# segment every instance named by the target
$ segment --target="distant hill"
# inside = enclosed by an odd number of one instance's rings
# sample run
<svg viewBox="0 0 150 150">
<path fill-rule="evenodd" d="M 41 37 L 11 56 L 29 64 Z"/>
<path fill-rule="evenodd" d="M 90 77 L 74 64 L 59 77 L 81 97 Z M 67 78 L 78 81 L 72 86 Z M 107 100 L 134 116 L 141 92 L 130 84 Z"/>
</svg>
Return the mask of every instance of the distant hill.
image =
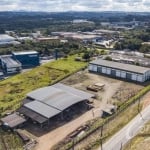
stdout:
<svg viewBox="0 0 150 150">
<path fill-rule="evenodd" d="M 96 22 L 104 22 L 108 21 L 112 22 L 125 21 L 132 21 L 134 17 L 136 21 L 149 21 L 150 19 L 150 13 L 146 12 L 114 12 L 110 11 L 102 12 L 76 12 L 72 11 L 66 12 L 41 12 L 32 12 L 20 11 L 16 12 L 12 11 L 11 12 L 7 11 L 9 12 L 0 12 L 0 32 L 4 30 L 10 30 L 25 29 L 44 28 L 54 23 L 54 25 L 56 21 L 71 21 L 74 19 L 85 19 Z"/>
</svg>

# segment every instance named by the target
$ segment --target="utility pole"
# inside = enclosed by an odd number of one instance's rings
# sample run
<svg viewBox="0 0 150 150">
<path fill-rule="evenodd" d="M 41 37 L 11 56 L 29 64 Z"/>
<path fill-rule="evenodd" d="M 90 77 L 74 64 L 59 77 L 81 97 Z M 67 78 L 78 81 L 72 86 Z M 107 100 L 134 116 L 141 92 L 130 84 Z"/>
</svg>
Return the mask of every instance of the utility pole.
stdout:
<svg viewBox="0 0 150 150">
<path fill-rule="evenodd" d="M 103 143 L 102 139 L 103 135 L 103 124 L 101 127 L 101 134 L 100 135 L 101 139 L 100 140 L 101 150 L 103 150 Z"/>
<path fill-rule="evenodd" d="M 75 150 L 74 146 L 75 144 L 75 140 L 74 142 L 75 139 L 73 137 L 73 145 L 72 150 Z"/>
<path fill-rule="evenodd" d="M 138 105 L 138 112 L 143 120 L 144 120 L 142 116 L 140 108 L 140 104 L 141 98 L 139 98 Z"/>
<path fill-rule="evenodd" d="M 58 49 L 56 49 L 54 50 L 55 56 L 56 61 L 58 58 Z"/>
<path fill-rule="evenodd" d="M 121 145 L 120 150 L 124 149 L 123 148 L 122 142 Z"/>
</svg>

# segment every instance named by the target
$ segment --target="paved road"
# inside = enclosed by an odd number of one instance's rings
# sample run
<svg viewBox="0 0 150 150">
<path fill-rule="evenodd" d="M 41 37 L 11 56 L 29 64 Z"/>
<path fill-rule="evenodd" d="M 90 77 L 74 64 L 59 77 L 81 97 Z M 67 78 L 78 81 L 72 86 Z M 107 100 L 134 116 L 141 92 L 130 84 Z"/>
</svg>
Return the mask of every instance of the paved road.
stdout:
<svg viewBox="0 0 150 150">
<path fill-rule="evenodd" d="M 104 144 L 103 143 L 102 149 L 100 148 L 97 150 L 122 150 L 122 147 L 132 138 L 137 135 L 141 128 L 145 126 L 144 125 L 150 120 L 150 105 L 144 109 L 141 113 L 141 114 L 138 115 L 130 122 L 123 128 L 118 132 Z"/>
</svg>

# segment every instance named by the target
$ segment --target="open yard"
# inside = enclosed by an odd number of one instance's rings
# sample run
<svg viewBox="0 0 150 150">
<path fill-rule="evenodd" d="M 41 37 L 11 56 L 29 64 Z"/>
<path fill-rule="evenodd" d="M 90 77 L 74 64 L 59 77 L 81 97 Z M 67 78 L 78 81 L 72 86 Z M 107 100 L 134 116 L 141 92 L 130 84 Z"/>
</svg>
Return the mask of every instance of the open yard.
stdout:
<svg viewBox="0 0 150 150">
<path fill-rule="evenodd" d="M 105 108 L 107 105 L 108 104 L 113 104 L 120 105 L 131 97 L 137 94 L 143 87 L 143 86 L 133 83 L 123 81 L 107 77 L 95 74 L 89 73 L 86 69 L 85 71 L 81 71 L 67 78 L 62 81 L 63 83 L 74 87 L 85 91 L 92 92 L 86 89 L 88 85 L 93 85 L 96 83 L 104 84 L 105 85 L 103 89 L 98 91 L 99 92 L 93 92 L 91 93 L 96 94 L 96 98 L 97 102 L 98 103 L 100 104 L 95 107 Z"/>
<path fill-rule="evenodd" d="M 108 104 L 119 103 L 123 103 L 125 97 L 129 98 L 133 95 L 129 93 L 137 93 L 141 88 L 142 90 L 143 86 L 137 85 L 134 83 L 130 83 L 102 76 L 94 74 L 88 73 L 87 69 L 84 71 L 80 71 L 76 73 L 61 81 L 63 83 L 82 90 L 87 91 L 87 86 L 91 84 L 100 83 L 105 84 L 105 85 L 104 89 L 97 92 L 88 91 L 89 92 L 96 94 L 96 99 L 93 99 L 94 103 L 94 108 L 91 110 L 84 112 L 84 113 L 77 116 L 75 118 L 68 122 L 62 122 L 58 127 L 54 127 L 53 126 L 51 130 L 45 130 L 44 132 L 37 127 L 33 126 L 34 127 L 31 126 L 27 127 L 28 132 L 33 131 L 31 132 L 35 135 L 38 142 L 37 146 L 36 146 L 35 150 L 40 150 L 44 147 L 44 150 L 49 150 L 56 144 L 63 139 L 69 134 L 75 130 L 80 126 L 85 124 L 86 122 L 98 117 L 100 117 L 101 113 L 101 110 L 106 108 Z M 118 96 L 119 97 L 115 96 L 120 92 Z M 35 134 L 38 133 L 38 135 Z"/>
</svg>

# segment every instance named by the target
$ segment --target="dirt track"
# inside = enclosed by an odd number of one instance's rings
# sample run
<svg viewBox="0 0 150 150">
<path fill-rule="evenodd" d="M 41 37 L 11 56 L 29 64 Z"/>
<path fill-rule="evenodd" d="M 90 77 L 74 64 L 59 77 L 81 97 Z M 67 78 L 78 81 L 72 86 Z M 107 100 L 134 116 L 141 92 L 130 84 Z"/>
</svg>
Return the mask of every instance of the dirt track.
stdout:
<svg viewBox="0 0 150 150">
<path fill-rule="evenodd" d="M 52 146 L 53 146 L 58 143 L 58 141 L 62 140 L 64 138 L 70 133 L 76 129 L 78 127 L 82 125 L 87 121 L 93 119 L 93 114 L 91 110 L 89 111 L 72 121 L 62 126 L 57 128 L 46 134 L 45 134 L 42 136 L 38 138 L 38 145 L 34 148 L 37 150 L 50 150 Z M 100 115 L 98 110 L 96 109 L 94 109 L 94 117 L 98 117 L 96 116 Z"/>
</svg>

